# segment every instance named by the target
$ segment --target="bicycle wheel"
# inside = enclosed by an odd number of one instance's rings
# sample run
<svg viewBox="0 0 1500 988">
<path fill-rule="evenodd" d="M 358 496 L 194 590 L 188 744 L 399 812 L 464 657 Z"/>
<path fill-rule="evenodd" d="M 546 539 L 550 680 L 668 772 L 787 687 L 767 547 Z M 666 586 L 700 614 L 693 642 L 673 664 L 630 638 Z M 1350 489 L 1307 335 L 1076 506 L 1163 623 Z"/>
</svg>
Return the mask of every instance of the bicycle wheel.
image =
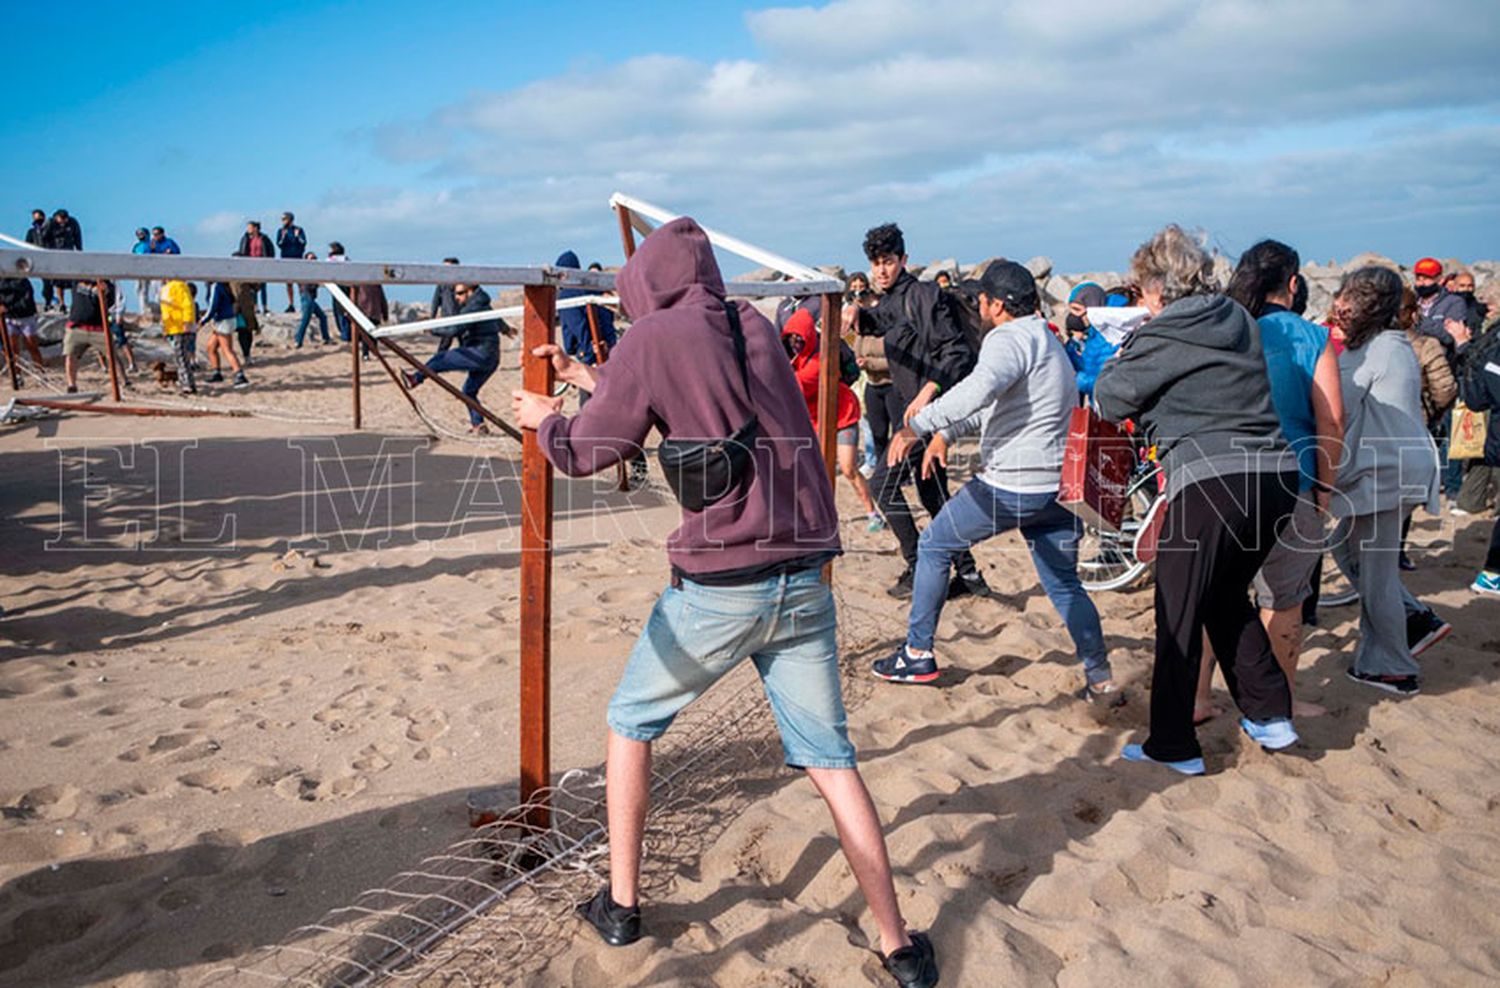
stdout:
<svg viewBox="0 0 1500 988">
<path fill-rule="evenodd" d="M 1149 568 L 1149 564 L 1138 559 L 1134 552 L 1134 544 L 1142 522 L 1158 495 L 1155 470 L 1132 482 L 1120 531 L 1116 532 L 1086 524 L 1079 546 L 1078 569 L 1081 584 L 1090 592 L 1112 591 L 1132 586 Z"/>
</svg>

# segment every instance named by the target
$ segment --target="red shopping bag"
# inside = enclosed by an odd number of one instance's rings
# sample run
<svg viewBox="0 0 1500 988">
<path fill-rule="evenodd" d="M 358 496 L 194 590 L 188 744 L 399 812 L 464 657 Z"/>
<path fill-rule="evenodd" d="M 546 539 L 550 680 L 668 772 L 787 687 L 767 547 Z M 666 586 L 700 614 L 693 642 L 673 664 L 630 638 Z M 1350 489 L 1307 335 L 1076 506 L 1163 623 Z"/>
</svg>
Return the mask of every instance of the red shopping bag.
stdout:
<svg viewBox="0 0 1500 988">
<path fill-rule="evenodd" d="M 1094 526 L 1119 532 L 1125 512 L 1128 484 L 1135 469 L 1137 458 L 1133 443 L 1125 432 L 1102 419 L 1089 407 L 1074 408 L 1070 419 L 1058 498 L 1058 502 Z"/>
</svg>

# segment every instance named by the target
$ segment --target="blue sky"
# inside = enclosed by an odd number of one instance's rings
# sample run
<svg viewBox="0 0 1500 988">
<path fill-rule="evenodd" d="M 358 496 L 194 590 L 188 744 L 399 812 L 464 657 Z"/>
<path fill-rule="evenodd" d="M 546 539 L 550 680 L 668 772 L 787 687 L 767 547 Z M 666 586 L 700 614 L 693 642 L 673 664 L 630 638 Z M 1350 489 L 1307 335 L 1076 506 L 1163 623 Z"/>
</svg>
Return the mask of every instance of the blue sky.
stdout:
<svg viewBox="0 0 1500 988">
<path fill-rule="evenodd" d="M 136 225 L 164 224 L 190 254 L 228 254 L 248 216 L 273 225 L 281 209 L 294 209 L 321 253 L 329 239 L 343 240 L 355 258 L 434 259 L 453 252 L 471 261 L 532 263 L 572 246 L 587 258 L 619 261 L 616 233 L 604 203 L 611 190 L 634 192 L 802 260 L 858 265 L 862 230 L 886 219 L 903 224 L 914 260 L 1050 254 L 1062 270 L 1118 269 L 1151 229 L 1170 219 L 1203 229 L 1230 254 L 1272 234 L 1320 260 L 1370 249 L 1397 256 L 1495 257 L 1500 210 L 1500 7 L 1495 4 L 1252 0 L 1081 0 L 1043 5 L 995 0 L 840 0 L 810 8 L 726 3 L 335 3 L 26 5 L 10 12 L 9 75 L 15 100 L 0 122 L 6 154 L 0 186 L 0 229 L 19 234 L 32 207 L 66 206 L 81 219 L 89 248 L 128 250 Z"/>
</svg>

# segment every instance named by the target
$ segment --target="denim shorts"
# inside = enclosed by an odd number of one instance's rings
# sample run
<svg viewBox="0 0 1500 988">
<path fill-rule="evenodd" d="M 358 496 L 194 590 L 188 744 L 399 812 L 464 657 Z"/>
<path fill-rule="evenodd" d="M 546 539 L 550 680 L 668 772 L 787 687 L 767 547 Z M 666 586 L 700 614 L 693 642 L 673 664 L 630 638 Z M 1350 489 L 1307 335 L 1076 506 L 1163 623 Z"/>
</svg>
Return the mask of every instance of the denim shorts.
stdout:
<svg viewBox="0 0 1500 988">
<path fill-rule="evenodd" d="M 836 610 L 830 589 L 817 568 L 742 586 L 710 587 L 684 580 L 680 588 L 670 587 L 661 594 L 632 652 L 608 710 L 608 725 L 620 737 L 649 742 L 663 735 L 677 714 L 747 657 L 755 663 L 780 733 L 786 764 L 803 768 L 853 768 L 857 760 L 849 738 L 839 679 Z"/>
</svg>

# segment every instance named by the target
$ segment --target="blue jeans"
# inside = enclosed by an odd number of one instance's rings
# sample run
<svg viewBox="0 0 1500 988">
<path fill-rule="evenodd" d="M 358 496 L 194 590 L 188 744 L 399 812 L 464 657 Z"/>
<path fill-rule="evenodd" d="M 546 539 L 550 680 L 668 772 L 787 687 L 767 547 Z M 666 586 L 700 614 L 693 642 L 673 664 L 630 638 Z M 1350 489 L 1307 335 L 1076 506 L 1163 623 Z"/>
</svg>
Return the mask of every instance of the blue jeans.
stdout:
<svg viewBox="0 0 1500 988">
<path fill-rule="evenodd" d="M 317 317 L 322 341 L 326 343 L 332 342 L 329 335 L 326 315 L 314 296 L 299 292 L 299 303 L 301 314 L 298 326 L 296 330 L 294 340 L 297 347 L 302 347 L 307 328 L 312 318 Z"/>
<path fill-rule="evenodd" d="M 333 309 L 335 324 L 341 341 L 350 342 L 352 334 L 350 318 L 342 305 L 334 304 Z"/>
<path fill-rule="evenodd" d="M 608 709 L 608 724 L 614 733 L 630 740 L 653 741 L 663 735 L 677 714 L 748 657 L 755 663 L 780 733 L 786 764 L 803 768 L 854 768 L 857 759 L 849 737 L 840 686 L 835 605 L 829 586 L 822 581 L 820 567 L 751 584 L 729 587 L 710 587 L 683 580 L 681 588 L 668 587 L 659 598 L 633 650 Z"/>
<path fill-rule="evenodd" d="M 996 488 L 975 477 L 950 499 L 920 537 L 906 644 L 914 650 L 932 650 L 937 622 L 946 601 L 954 559 L 977 543 L 1018 527 L 1027 543 L 1042 586 L 1067 627 L 1090 684 L 1109 680 L 1112 675 L 1097 610 L 1081 585 L 1076 570 L 1078 541 L 1083 528 L 1079 518 L 1057 503 L 1055 493 L 1019 493 Z"/>
<path fill-rule="evenodd" d="M 439 352 L 425 363 L 429 372 L 466 371 L 467 376 L 461 390 L 464 395 L 476 401 L 482 387 L 495 372 L 498 366 L 498 353 L 491 349 L 472 347 L 456 347 Z M 485 419 L 477 412 L 469 408 L 469 415 L 472 425 L 480 425 Z M 419 372 L 414 375 L 417 383 L 425 379 L 425 375 Z"/>
</svg>

